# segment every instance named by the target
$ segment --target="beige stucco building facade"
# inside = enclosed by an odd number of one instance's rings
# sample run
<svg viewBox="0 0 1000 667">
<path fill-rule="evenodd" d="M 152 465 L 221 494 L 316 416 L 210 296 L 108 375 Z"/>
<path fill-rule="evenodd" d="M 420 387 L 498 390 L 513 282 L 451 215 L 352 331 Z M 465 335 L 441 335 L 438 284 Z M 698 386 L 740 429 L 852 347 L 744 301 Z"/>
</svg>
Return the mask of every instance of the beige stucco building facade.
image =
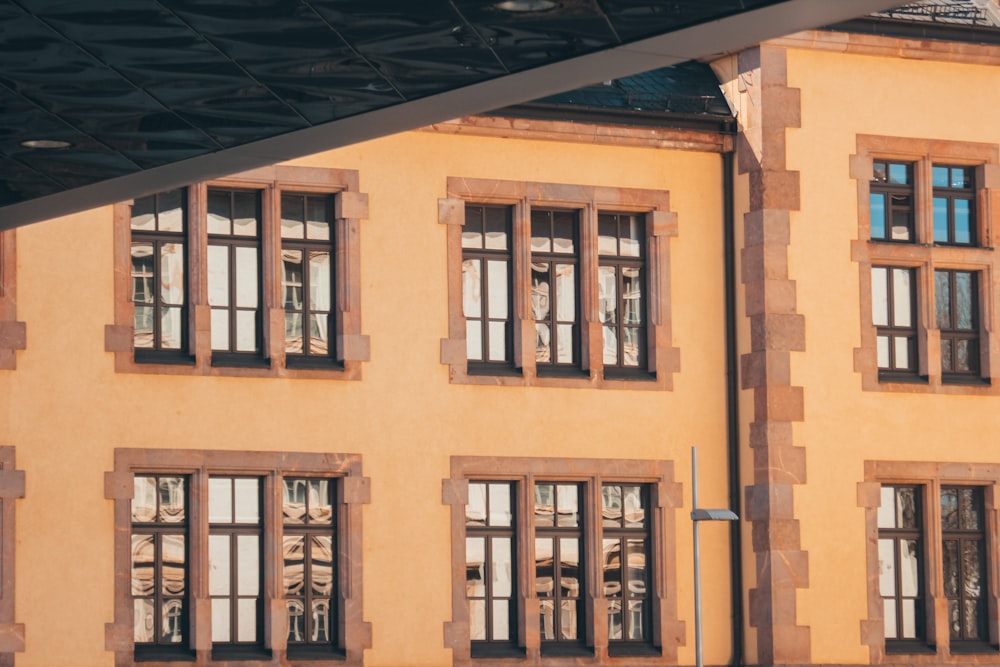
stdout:
<svg viewBox="0 0 1000 667">
<path fill-rule="evenodd" d="M 733 508 L 740 521 L 701 526 L 706 665 L 1000 664 L 1000 456 L 991 445 L 997 425 L 1000 295 L 994 235 L 1000 218 L 1000 45 L 819 31 L 793 35 L 711 61 L 735 119 L 729 123 L 683 122 L 665 113 L 661 126 L 497 115 L 461 119 L 190 187 L 181 193 L 101 208 L 0 233 L 0 655 L 17 666 L 154 664 L 435 666 L 448 665 L 694 665 L 691 448 L 698 447 L 700 506 Z"/>
</svg>

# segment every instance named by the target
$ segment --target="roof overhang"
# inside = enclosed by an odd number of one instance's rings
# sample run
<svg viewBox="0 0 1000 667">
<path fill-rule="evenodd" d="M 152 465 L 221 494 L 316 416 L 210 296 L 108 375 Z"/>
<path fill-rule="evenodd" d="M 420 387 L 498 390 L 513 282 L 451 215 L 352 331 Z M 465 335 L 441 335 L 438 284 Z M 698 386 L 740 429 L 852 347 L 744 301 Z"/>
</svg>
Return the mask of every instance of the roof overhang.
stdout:
<svg viewBox="0 0 1000 667">
<path fill-rule="evenodd" d="M 842 21 L 899 4 L 897 0 L 683 0 L 669 3 L 639 0 L 549 0 L 545 11 L 511 12 L 498 8 L 505 3 L 473 0 L 427 3 L 349 0 L 273 0 L 254 4 L 254 11 L 238 0 L 118 0 L 98 4 L 27 0 L 0 8 L 0 49 L 6 65 L 0 76 L 0 230 L 446 120 L 512 105 L 598 82 L 749 46 L 777 36 Z M 64 148 L 29 148 L 24 143 L 39 139 L 68 142 Z"/>
</svg>

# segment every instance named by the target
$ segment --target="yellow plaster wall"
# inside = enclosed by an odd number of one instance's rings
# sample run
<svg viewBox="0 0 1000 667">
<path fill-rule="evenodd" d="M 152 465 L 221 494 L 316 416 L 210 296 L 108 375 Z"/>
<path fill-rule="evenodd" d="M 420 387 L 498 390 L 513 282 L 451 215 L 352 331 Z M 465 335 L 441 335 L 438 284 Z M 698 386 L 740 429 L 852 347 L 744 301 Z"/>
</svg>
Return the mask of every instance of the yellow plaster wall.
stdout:
<svg viewBox="0 0 1000 667">
<path fill-rule="evenodd" d="M 801 90 L 802 128 L 788 131 L 788 169 L 800 171 L 801 210 L 792 214 L 789 272 L 797 287 L 798 309 L 806 318 L 806 352 L 792 355 L 792 384 L 805 386 L 805 422 L 795 424 L 795 443 L 807 449 L 808 483 L 795 488 L 795 510 L 800 522 L 803 549 L 809 552 L 809 588 L 799 592 L 799 622 L 811 626 L 812 660 L 817 663 L 867 663 L 869 650 L 860 643 L 860 621 L 867 617 L 864 516 L 857 504 L 857 484 L 862 481 L 864 460 L 892 460 L 998 462 L 1000 458 L 988 443 L 1000 424 L 995 397 L 927 395 L 861 391 L 861 376 L 853 370 L 853 350 L 860 345 L 859 268 L 851 259 L 851 241 L 857 238 L 857 187 L 849 172 L 849 156 L 856 152 L 856 134 L 1000 143 L 996 112 L 1000 105 L 1000 91 L 996 67 L 922 60 L 907 60 L 804 50 L 788 50 L 788 84 Z"/>
<path fill-rule="evenodd" d="M 441 503 L 441 480 L 449 475 L 449 456 L 487 455 L 674 459 L 686 506 L 677 512 L 677 544 L 666 547 L 677 558 L 679 618 L 687 623 L 687 647 L 680 650 L 680 663 L 694 663 L 693 606 L 691 599 L 690 446 L 699 445 L 702 505 L 727 506 L 725 471 L 721 164 L 719 155 L 411 132 L 303 159 L 297 163 L 359 170 L 361 190 L 370 194 L 370 214 L 361 231 L 362 333 L 371 336 L 371 357 L 359 382 L 115 374 L 113 354 L 104 352 L 104 326 L 113 323 L 112 216 L 108 207 L 18 230 L 18 319 L 28 323 L 28 349 L 18 353 L 17 371 L 0 373 L 3 444 L 16 445 L 17 466 L 27 474 L 27 496 L 17 504 L 17 622 L 26 624 L 26 652 L 17 656 L 18 666 L 111 665 L 114 657 L 104 650 L 104 625 L 113 618 L 112 502 L 104 499 L 104 472 L 112 470 L 114 447 L 358 452 L 371 483 L 371 503 L 364 508 L 364 616 L 372 623 L 374 644 L 364 660 L 369 667 L 450 665 L 450 652 L 443 648 L 443 623 L 451 619 L 449 509 Z M 439 341 L 447 336 L 446 228 L 437 221 L 437 204 L 451 176 L 669 189 L 680 235 L 670 241 L 673 344 L 681 350 L 681 369 L 670 392 L 449 385 L 447 367 L 439 364 Z M 728 549 L 725 531 L 706 530 L 703 540 L 707 663 L 719 664 L 729 659 Z"/>
</svg>

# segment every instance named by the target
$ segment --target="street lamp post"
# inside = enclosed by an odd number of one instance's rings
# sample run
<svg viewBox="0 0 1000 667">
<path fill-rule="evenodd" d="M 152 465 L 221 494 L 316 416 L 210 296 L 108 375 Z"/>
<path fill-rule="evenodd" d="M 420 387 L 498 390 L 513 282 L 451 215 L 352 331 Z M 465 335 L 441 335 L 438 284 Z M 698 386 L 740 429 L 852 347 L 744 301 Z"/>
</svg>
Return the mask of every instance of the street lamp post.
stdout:
<svg viewBox="0 0 1000 667">
<path fill-rule="evenodd" d="M 692 507 L 691 516 L 693 527 L 694 586 L 695 610 L 696 667 L 703 667 L 702 618 L 701 584 L 700 579 L 700 556 L 699 525 L 700 521 L 729 521 L 738 520 L 738 516 L 733 512 L 727 509 L 703 509 L 698 507 L 697 447 L 692 447 Z"/>
</svg>

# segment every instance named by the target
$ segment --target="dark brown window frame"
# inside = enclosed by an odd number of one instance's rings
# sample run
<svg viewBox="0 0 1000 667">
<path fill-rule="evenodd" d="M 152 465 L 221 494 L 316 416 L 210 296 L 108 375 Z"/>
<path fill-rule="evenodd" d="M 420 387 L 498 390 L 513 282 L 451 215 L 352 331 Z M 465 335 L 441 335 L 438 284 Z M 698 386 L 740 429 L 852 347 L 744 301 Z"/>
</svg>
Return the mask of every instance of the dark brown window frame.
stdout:
<svg viewBox="0 0 1000 667">
<path fill-rule="evenodd" d="M 371 647 L 371 625 L 363 621 L 362 570 L 362 509 L 369 501 L 370 480 L 362 476 L 361 455 L 312 453 L 204 450 L 160 450 L 116 448 L 114 471 L 106 473 L 105 497 L 114 501 L 115 531 L 114 555 L 115 587 L 114 597 L 115 621 L 106 625 L 106 647 L 115 653 L 115 666 L 135 665 L 134 618 L 131 590 L 131 506 L 135 474 L 186 475 L 190 481 L 189 521 L 191 526 L 189 541 L 190 608 L 189 647 L 194 657 L 183 664 L 205 667 L 228 663 L 229 657 L 214 658 L 211 631 L 211 604 L 208 595 L 208 543 L 207 488 L 209 476 L 250 477 L 261 478 L 263 539 L 261 565 L 263 573 L 263 647 L 268 653 L 238 661 L 245 667 L 276 667 L 287 664 L 299 664 L 317 667 L 361 667 L 364 649 Z M 282 562 L 281 480 L 285 477 L 337 478 L 338 482 L 337 523 L 346 528 L 338 534 L 338 602 L 340 606 L 338 643 L 344 655 L 297 657 L 287 655 L 287 605 L 281 590 L 280 567 L 266 565 Z M 174 659 L 142 661 L 150 667 L 165 667 L 178 664 Z"/>
<path fill-rule="evenodd" d="M 918 300 L 917 295 L 917 270 L 911 267 L 889 266 L 872 266 L 872 273 L 878 269 L 886 270 L 886 300 L 888 325 L 874 324 L 877 337 L 886 337 L 889 341 L 889 367 L 879 367 L 879 379 L 904 381 L 908 379 L 917 380 L 919 354 L 917 343 Z M 906 327 L 895 324 L 896 296 L 893 275 L 894 271 L 908 271 L 910 278 L 909 302 L 911 321 L 911 326 Z M 910 360 L 909 367 L 900 367 L 896 352 L 895 341 L 901 337 L 912 338 L 906 349 Z"/>
<path fill-rule="evenodd" d="M 982 593 L 977 603 L 979 627 L 975 629 L 978 634 L 989 634 L 989 591 L 993 582 L 991 560 L 986 549 L 987 533 L 985 506 L 986 488 L 979 486 L 950 484 L 941 486 L 941 505 L 946 492 L 955 492 L 957 496 L 964 490 L 972 491 L 977 496 L 976 503 L 981 514 L 982 527 L 978 528 L 948 528 L 941 524 L 942 542 L 953 541 L 962 544 L 974 543 L 978 545 L 979 558 L 982 566 L 980 572 Z M 951 636 L 950 647 L 954 653 L 980 652 L 995 653 L 995 646 L 978 638 L 969 638 L 970 630 L 960 611 L 959 637 Z M 949 603 L 954 599 L 961 605 L 970 600 L 961 581 L 965 563 L 961 553 L 957 553 L 955 561 L 958 566 L 956 576 L 959 581 L 956 587 L 960 591 L 955 595 L 949 595 L 946 585 L 944 592 L 945 600 Z M 958 502 L 961 507 L 962 498 L 958 497 Z M 947 551 L 943 543 L 942 553 Z"/>
<path fill-rule="evenodd" d="M 937 244 L 961 246 L 967 247 L 976 245 L 978 239 L 977 228 L 977 209 L 975 205 L 976 194 L 975 171 L 966 165 L 960 165 L 940 164 L 935 162 L 932 166 L 932 174 L 934 169 L 942 168 L 947 169 L 950 176 L 952 170 L 957 169 L 968 171 L 971 184 L 967 187 L 944 186 L 932 185 L 933 199 L 944 199 L 947 203 L 947 238 L 943 240 L 935 238 L 932 231 L 932 242 Z M 969 201 L 970 240 L 967 244 L 955 240 L 955 201 Z"/>
<path fill-rule="evenodd" d="M 670 238 L 678 234 L 677 215 L 669 209 L 669 192 L 657 190 L 449 177 L 447 198 L 439 200 L 439 222 L 446 226 L 449 317 L 448 338 L 441 340 L 441 362 L 450 366 L 450 378 L 453 383 L 519 386 L 582 387 L 611 389 L 670 390 L 673 386 L 673 374 L 679 370 L 679 350 L 672 345 L 670 303 Z M 470 370 L 466 352 L 466 328 L 462 305 L 462 253 L 461 236 L 466 204 L 510 206 L 513 213 L 513 359 L 510 372 L 488 375 Z M 530 211 L 533 206 L 579 211 L 581 231 L 580 267 L 581 371 L 576 377 L 555 377 L 540 375 L 535 361 L 534 326 L 530 306 Z M 634 213 L 645 217 L 648 300 L 646 310 L 646 369 L 636 377 L 618 377 L 604 372 L 602 343 L 603 336 L 598 309 L 597 212 Z"/>
<path fill-rule="evenodd" d="M 894 602 L 897 630 L 899 629 L 903 600 L 910 599 L 915 600 L 915 638 L 886 638 L 886 652 L 906 653 L 919 652 L 927 648 L 926 613 L 927 602 L 925 566 L 926 560 L 925 514 L 923 510 L 925 490 L 922 485 L 906 484 L 884 484 L 881 489 L 892 488 L 894 505 L 898 500 L 897 489 L 908 488 L 913 490 L 917 517 L 917 526 L 912 528 L 895 526 L 891 527 L 877 526 L 877 540 L 892 540 L 894 548 L 895 592 L 891 598 Z M 915 541 L 919 546 L 918 595 L 907 598 L 902 591 L 901 565 L 899 557 L 902 540 Z M 890 599 L 882 595 L 882 601 Z"/>
<path fill-rule="evenodd" d="M 905 166 L 909 182 L 905 184 L 892 183 L 890 180 L 880 181 L 873 177 L 870 187 L 872 194 L 884 195 L 885 199 L 884 213 L 885 225 L 885 235 L 877 238 L 872 235 L 871 239 L 889 243 L 917 243 L 915 224 L 914 187 L 913 177 L 914 173 L 914 164 L 908 161 L 886 160 L 875 159 L 874 163 L 885 164 L 887 175 L 891 170 L 892 166 Z M 908 239 L 893 239 L 893 226 L 894 214 L 902 210 L 906 210 Z M 898 206 L 893 203 L 893 197 L 908 197 L 910 202 L 909 206 Z"/>
<path fill-rule="evenodd" d="M 0 370 L 12 370 L 16 368 L 16 351 L 26 349 L 26 324 L 16 320 L 16 229 L 0 230 Z"/>
<path fill-rule="evenodd" d="M 451 477 L 443 482 L 443 503 L 451 506 L 452 580 L 452 621 L 445 623 L 445 646 L 452 650 L 454 666 L 506 667 L 519 664 L 545 664 L 554 667 L 619 664 L 624 659 L 633 665 L 676 664 L 678 646 L 671 638 L 684 636 L 685 624 L 678 620 L 675 543 L 676 512 L 681 505 L 681 485 L 674 481 L 674 463 L 667 461 L 491 457 L 451 457 Z M 585 655 L 551 655 L 542 653 L 539 625 L 540 611 L 534 576 L 534 544 L 533 495 L 529 492 L 536 480 L 544 483 L 563 482 L 583 485 L 583 513 L 592 517 L 601 516 L 601 492 L 605 483 L 646 485 L 650 490 L 650 544 L 654 547 L 650 565 L 651 584 L 648 588 L 652 613 L 650 646 L 659 649 L 648 654 L 630 655 L 626 659 L 609 652 L 607 620 L 608 604 L 602 583 L 601 554 L 603 529 L 598 520 L 584 529 L 582 560 L 591 564 L 583 573 L 589 592 L 584 603 L 586 614 Z M 522 658 L 516 655 L 472 657 L 466 579 L 466 509 L 470 481 L 512 481 L 517 499 L 513 512 L 521 512 L 515 520 L 516 599 L 518 604 L 517 647 L 524 651 Z"/>
<path fill-rule="evenodd" d="M 990 335 L 1000 324 L 1000 294 L 992 287 L 992 277 L 1000 268 L 1000 262 L 993 248 L 994 230 L 989 211 L 1000 211 L 1000 146 L 995 144 L 867 135 L 857 135 L 857 153 L 850 159 L 850 177 L 856 181 L 858 196 L 858 237 L 852 244 L 852 258 L 859 266 L 861 346 L 854 351 L 854 368 L 861 376 L 863 389 L 867 391 L 898 391 L 916 393 L 975 394 L 1000 394 L 1000 384 L 989 379 L 1000 376 L 1000 337 Z M 916 269 L 918 382 L 911 376 L 903 378 L 879 372 L 877 361 L 877 331 L 872 319 L 871 270 L 875 266 Z M 972 381 L 945 376 L 941 368 L 941 334 L 934 322 L 934 269 L 968 270 L 981 273 L 979 338 L 980 342 L 979 376 Z M 915 243 L 884 242 L 870 239 L 869 197 L 875 160 L 910 162 L 914 165 Z M 979 214 L 975 226 L 975 244 L 966 245 L 933 244 L 933 206 L 932 167 L 936 165 L 967 166 L 973 170 L 975 209 Z"/>
<path fill-rule="evenodd" d="M 637 217 L 636 214 L 613 211 L 598 211 L 599 232 L 602 217 L 614 219 L 618 232 L 616 239 L 617 253 L 603 253 L 598 248 L 598 269 L 609 267 L 615 271 L 616 288 L 616 305 L 617 323 L 601 323 L 604 329 L 611 328 L 615 330 L 618 362 L 610 365 L 605 362 L 605 375 L 611 377 L 627 377 L 636 373 L 647 367 L 647 358 L 646 323 L 649 297 L 647 280 L 642 280 L 643 289 L 640 295 L 641 304 L 640 313 L 642 320 L 638 324 L 627 322 L 625 318 L 627 312 L 624 285 L 625 270 L 638 270 L 644 278 L 647 273 L 647 249 L 644 237 L 640 243 L 638 257 L 621 254 L 621 232 L 622 216 Z M 624 364 L 626 333 L 628 329 L 633 329 L 639 341 L 636 352 L 638 366 L 632 366 Z M 602 330 L 602 346 L 605 345 Z"/>
<path fill-rule="evenodd" d="M 475 209 L 480 209 L 476 232 L 483 240 L 483 248 L 467 248 L 462 244 L 463 316 L 465 312 L 465 267 L 468 262 L 478 263 L 480 270 L 479 282 L 480 290 L 480 310 L 477 317 L 466 317 L 466 322 L 478 322 L 480 327 L 480 359 L 467 359 L 468 373 L 490 375 L 516 372 L 513 363 L 514 352 L 513 339 L 513 291 L 512 287 L 513 261 L 511 242 L 513 238 L 512 225 L 513 206 L 467 204 L 465 206 L 465 219 L 462 226 L 468 226 Z M 506 262 L 506 278 L 503 288 L 506 292 L 506 318 L 490 317 L 491 294 L 495 294 L 496 287 L 492 283 L 488 267 L 491 262 Z M 505 249 L 486 248 L 487 217 L 490 210 L 504 212 L 507 240 Z M 491 359 L 492 343 L 490 323 L 502 321 L 504 329 L 504 354 L 502 360 Z"/>
<path fill-rule="evenodd" d="M 532 320 L 537 330 L 540 325 L 548 327 L 549 337 L 549 359 L 543 362 L 538 359 L 537 334 L 531 339 L 535 341 L 535 363 L 538 374 L 551 376 L 580 373 L 582 369 L 582 344 L 584 339 L 581 312 L 582 277 L 580 211 L 536 205 L 531 208 L 530 216 L 532 247 L 530 258 L 532 277 L 531 300 L 534 306 L 536 295 L 535 272 L 543 273 L 548 286 L 547 303 L 547 313 L 544 318 L 539 318 L 537 313 L 532 313 Z M 566 320 L 559 318 L 563 303 L 568 295 L 561 291 L 558 282 L 559 268 L 572 267 L 573 275 L 571 290 L 573 318 Z M 569 252 L 559 252 L 555 250 L 557 216 L 565 216 L 571 219 L 573 250 Z M 534 250 L 535 238 L 544 238 L 549 244 L 549 251 Z M 559 347 L 569 347 L 570 361 L 563 361 L 558 358 Z M 536 226 L 543 223 L 549 228 L 545 237 L 535 236 Z M 568 324 L 571 328 L 568 341 L 563 341 L 564 336 L 559 330 Z M 544 267 L 542 271 L 537 271 L 539 267 Z"/>
<path fill-rule="evenodd" d="M 360 222 L 368 216 L 368 196 L 360 191 L 358 171 L 328 168 L 275 165 L 189 186 L 187 219 L 188 287 L 187 309 L 188 359 L 184 364 L 171 359 L 136 359 L 133 341 L 134 312 L 130 287 L 130 202 L 122 202 L 114 206 L 115 296 L 114 323 L 105 329 L 105 350 L 114 353 L 116 372 L 224 376 L 325 378 L 360 380 L 363 362 L 370 360 L 369 337 L 361 333 Z M 260 191 L 262 203 L 261 252 L 262 299 L 261 305 L 262 345 L 257 364 L 247 367 L 213 364 L 210 336 L 210 311 L 207 298 L 207 187 Z M 281 290 L 282 275 L 280 221 L 281 193 L 334 196 L 334 287 L 331 306 L 335 312 L 336 340 L 331 342 L 331 357 L 336 363 L 304 366 L 287 362 L 284 343 L 285 321 Z"/>
<path fill-rule="evenodd" d="M 858 506 L 864 509 L 867 561 L 868 617 L 861 622 L 861 642 L 869 647 L 870 663 L 907 665 L 964 664 L 995 661 L 1000 627 L 997 615 L 998 593 L 994 585 L 986 585 L 989 641 L 965 650 L 952 651 L 943 582 L 943 532 L 940 497 L 942 488 L 952 486 L 975 486 L 984 489 L 984 523 L 986 527 L 986 554 L 1000 554 L 998 498 L 1000 493 L 1000 464 L 960 462 L 869 461 L 864 462 L 864 481 L 858 485 Z M 884 635 L 883 604 L 879 588 L 878 514 L 882 486 L 916 486 L 921 488 L 924 513 L 924 612 L 926 624 L 926 641 L 921 644 L 899 644 L 888 652 Z M 996 567 L 995 562 L 991 561 L 989 567 Z"/>
<path fill-rule="evenodd" d="M 981 297 L 980 286 L 983 282 L 979 271 L 938 267 L 934 269 L 935 291 L 935 312 L 944 291 L 937 284 L 939 276 L 943 275 L 947 277 L 949 299 L 948 326 L 942 326 L 941 322 L 936 322 L 940 338 L 940 352 L 942 364 L 942 381 L 960 382 L 965 381 L 974 381 L 980 378 L 981 310 L 979 301 Z M 968 328 L 960 328 L 957 324 L 957 296 L 960 292 L 956 284 L 960 273 L 970 276 L 971 287 L 970 316 L 973 325 Z M 969 363 L 970 367 L 968 371 L 955 370 L 958 356 L 957 346 L 961 341 L 969 344 L 972 349 Z M 951 371 L 945 371 L 944 367 L 946 360 L 950 363 Z M 945 352 L 946 342 L 950 348 L 950 353 Z"/>
</svg>

